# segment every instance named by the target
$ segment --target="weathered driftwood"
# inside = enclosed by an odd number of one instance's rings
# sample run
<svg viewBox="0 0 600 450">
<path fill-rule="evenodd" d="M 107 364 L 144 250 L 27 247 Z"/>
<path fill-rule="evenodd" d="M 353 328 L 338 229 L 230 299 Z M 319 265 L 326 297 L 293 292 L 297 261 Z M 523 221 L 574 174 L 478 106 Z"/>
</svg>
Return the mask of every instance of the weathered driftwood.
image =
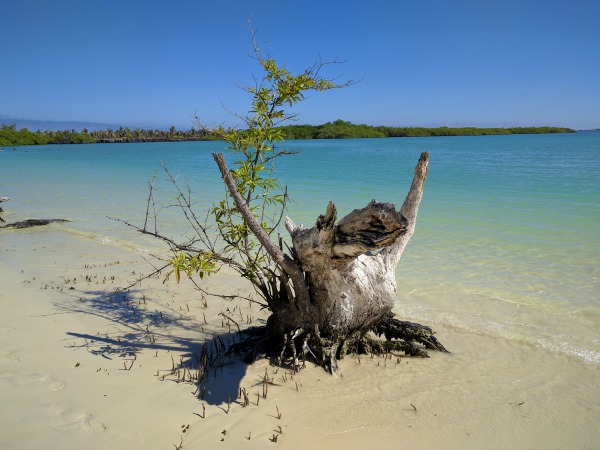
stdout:
<svg viewBox="0 0 600 450">
<path fill-rule="evenodd" d="M 324 215 L 319 216 L 315 225 L 309 229 L 297 226 L 286 217 L 286 227 L 292 238 L 292 256 L 285 255 L 280 247 L 271 242 L 254 218 L 235 186 L 235 181 L 228 170 L 222 155 L 214 155 L 224 180 L 239 210 L 248 226 L 280 267 L 279 282 L 280 299 L 271 306 L 272 314 L 268 321 L 266 331 L 266 346 L 257 352 L 273 353 L 274 348 L 281 348 L 280 359 L 290 352 L 295 365 L 298 355 L 312 354 L 333 373 L 337 369 L 336 361 L 350 348 L 358 349 L 373 348 L 368 332 L 373 331 L 387 339 L 381 348 L 402 350 L 411 355 L 427 356 L 426 351 L 416 346 L 415 341 L 428 348 L 447 351 L 433 336 L 431 328 L 394 319 L 391 311 L 397 298 L 395 269 L 414 230 L 428 168 L 428 154 L 423 152 L 416 167 L 412 185 L 401 209 L 397 212 L 393 204 L 373 201 L 364 208 L 355 210 L 338 222 L 336 207 L 331 201 Z"/>
<path fill-rule="evenodd" d="M 19 229 L 24 228 L 47 225 L 51 223 L 62 222 L 68 222 L 68 220 L 62 219 L 29 219 L 17 222 L 9 223 L 0 227 L 1 228 L 15 228 Z"/>
<path fill-rule="evenodd" d="M 8 197 L 0 196 L 0 203 L 10 200 L 9 199 Z M 2 218 L 1 216 L 0 218 L 0 222 L 5 222 Z M 1 206 L 0 207 L 0 213 L 4 211 L 3 210 Z"/>
<path fill-rule="evenodd" d="M 326 214 L 319 217 L 315 226 L 307 230 L 295 226 L 291 220 L 286 220 L 286 227 L 291 235 L 294 249 L 310 287 L 313 322 L 319 326 L 322 334 L 347 334 L 359 329 L 367 328 L 393 307 L 396 297 L 395 275 L 387 261 L 387 252 L 373 253 L 391 245 L 408 230 L 409 224 L 406 218 L 394 209 L 394 205 L 373 200 L 367 207 L 354 211 L 336 223 L 336 207 L 330 201 Z"/>
</svg>

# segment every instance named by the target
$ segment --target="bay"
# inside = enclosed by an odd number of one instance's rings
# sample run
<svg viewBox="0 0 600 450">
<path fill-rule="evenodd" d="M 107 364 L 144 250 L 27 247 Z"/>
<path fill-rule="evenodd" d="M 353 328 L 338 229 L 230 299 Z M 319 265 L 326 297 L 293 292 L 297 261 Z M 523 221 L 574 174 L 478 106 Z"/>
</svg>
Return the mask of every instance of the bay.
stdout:
<svg viewBox="0 0 600 450">
<path fill-rule="evenodd" d="M 278 165 L 278 175 L 288 187 L 292 198 L 288 214 L 295 222 L 311 226 L 330 200 L 336 203 L 340 217 L 374 199 L 401 205 L 408 190 L 415 165 L 422 150 L 430 153 L 430 169 L 416 231 L 397 269 L 399 293 L 397 309 L 402 317 L 431 325 L 441 324 L 478 334 L 497 336 L 570 356 L 594 364 L 600 364 L 600 232 L 600 132 L 581 132 L 574 134 L 380 139 L 288 142 L 286 147 L 301 153 L 283 158 Z M 2 216 L 8 221 L 30 218 L 65 218 L 72 221 L 60 228 L 66 232 L 146 252 L 160 251 L 160 243 L 142 236 L 109 216 L 141 225 L 144 220 L 149 183 L 156 172 L 154 191 L 157 199 L 165 205 L 174 204 L 177 194 L 168 184 L 161 163 L 184 185 L 189 185 L 199 212 L 204 210 L 223 196 L 224 189 L 211 153 L 224 150 L 223 142 L 185 142 L 169 143 L 101 144 L 4 148 L 0 155 L 0 195 L 11 197 Z M 162 231 L 176 235 L 187 229 L 174 207 L 160 210 Z M 0 232 L 0 250 L 12 232 Z M 0 258 L 10 258 L 4 251 Z"/>
</svg>

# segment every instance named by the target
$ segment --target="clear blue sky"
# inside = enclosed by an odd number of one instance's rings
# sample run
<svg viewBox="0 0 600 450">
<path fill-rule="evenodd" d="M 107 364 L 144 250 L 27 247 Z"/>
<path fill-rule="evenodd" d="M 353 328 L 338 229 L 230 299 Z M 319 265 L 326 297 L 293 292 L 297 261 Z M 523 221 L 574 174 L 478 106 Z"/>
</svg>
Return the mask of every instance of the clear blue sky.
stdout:
<svg viewBox="0 0 600 450">
<path fill-rule="evenodd" d="M 319 124 L 339 118 L 357 123 L 396 126 L 474 126 L 555 125 L 580 129 L 600 127 L 600 0 L 375 0 L 371 1 L 285 0 L 162 0 L 4 0 L 0 10 L 2 41 L 0 73 L 0 118 L 117 123 L 125 126 L 190 128 L 192 115 L 197 112 L 208 125 L 236 122 L 222 107 L 244 113 L 250 100 L 234 85 L 248 83 L 259 69 L 249 57 L 252 49 L 246 24 L 251 15 L 259 40 L 278 61 L 293 71 L 305 68 L 320 58 L 346 60 L 345 64 L 332 67 L 326 75 L 361 81 L 346 90 L 314 95 L 300 106 L 299 123 Z"/>
</svg>

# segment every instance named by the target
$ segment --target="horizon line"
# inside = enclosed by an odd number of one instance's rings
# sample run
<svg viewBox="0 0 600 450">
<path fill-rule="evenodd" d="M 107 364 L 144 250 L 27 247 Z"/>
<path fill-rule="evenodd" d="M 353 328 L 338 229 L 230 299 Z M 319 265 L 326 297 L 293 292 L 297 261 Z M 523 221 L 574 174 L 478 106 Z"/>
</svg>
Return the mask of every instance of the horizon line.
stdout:
<svg viewBox="0 0 600 450">
<path fill-rule="evenodd" d="M 44 120 L 36 119 L 14 118 L 0 114 L 0 126 L 9 125 L 15 125 L 19 131 L 24 128 L 34 132 L 39 131 L 62 131 L 74 129 L 75 131 L 80 132 L 84 129 L 91 131 L 125 128 L 133 129 L 150 130 L 154 129 L 163 130 L 167 130 L 173 126 L 177 129 L 182 130 L 191 130 L 195 126 L 183 127 L 175 125 L 153 126 L 126 125 L 117 123 L 84 121 L 78 120 Z M 493 125 L 489 123 L 484 123 L 477 125 L 460 123 L 439 125 L 438 124 L 418 125 L 372 125 L 361 123 L 357 123 L 337 118 L 339 119 L 332 120 L 318 124 L 304 123 L 290 123 L 282 126 L 319 126 L 341 120 L 356 125 L 366 125 L 374 127 L 401 128 L 441 128 L 445 127 L 452 128 L 540 128 L 544 127 L 563 128 L 570 128 L 579 131 L 591 131 L 600 130 L 600 126 L 596 128 L 574 128 L 561 125 L 523 125 L 504 122 L 500 125 Z M 40 128 L 39 125 L 46 125 L 46 128 Z M 31 130 L 37 126 L 37 130 Z"/>
</svg>

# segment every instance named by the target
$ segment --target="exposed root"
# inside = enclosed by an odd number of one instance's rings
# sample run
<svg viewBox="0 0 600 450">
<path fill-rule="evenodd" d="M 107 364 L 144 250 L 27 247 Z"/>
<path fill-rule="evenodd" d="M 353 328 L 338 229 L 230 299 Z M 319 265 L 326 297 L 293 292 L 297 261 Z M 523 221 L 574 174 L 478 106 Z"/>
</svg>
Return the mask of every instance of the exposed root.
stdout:
<svg viewBox="0 0 600 450">
<path fill-rule="evenodd" d="M 272 357 L 278 366 L 288 366 L 297 373 L 304 366 L 308 357 L 333 375 L 338 369 L 338 361 L 348 354 L 383 354 L 395 352 L 401 352 L 408 356 L 421 357 L 429 357 L 427 349 L 449 353 L 442 344 L 434 337 L 434 333 L 429 327 L 415 323 L 395 319 L 393 313 L 388 313 L 369 330 L 358 332 L 349 337 L 335 339 L 323 338 L 316 326 L 313 333 L 297 328 L 285 334 L 274 335 L 268 327 L 254 328 L 243 331 L 248 337 L 233 345 L 229 350 L 241 355 L 243 360 L 250 364 L 263 357 Z M 385 340 L 379 339 L 383 335 Z M 372 331 L 376 336 L 367 331 Z"/>
<path fill-rule="evenodd" d="M 386 345 L 392 345 L 404 351 L 408 355 L 414 356 L 429 357 L 426 351 L 416 346 L 417 343 L 422 345 L 429 349 L 449 353 L 442 344 L 438 341 L 430 327 L 411 322 L 395 319 L 393 313 L 389 312 L 378 322 L 372 328 L 373 332 L 379 336 L 384 335 L 387 342 Z"/>
</svg>

